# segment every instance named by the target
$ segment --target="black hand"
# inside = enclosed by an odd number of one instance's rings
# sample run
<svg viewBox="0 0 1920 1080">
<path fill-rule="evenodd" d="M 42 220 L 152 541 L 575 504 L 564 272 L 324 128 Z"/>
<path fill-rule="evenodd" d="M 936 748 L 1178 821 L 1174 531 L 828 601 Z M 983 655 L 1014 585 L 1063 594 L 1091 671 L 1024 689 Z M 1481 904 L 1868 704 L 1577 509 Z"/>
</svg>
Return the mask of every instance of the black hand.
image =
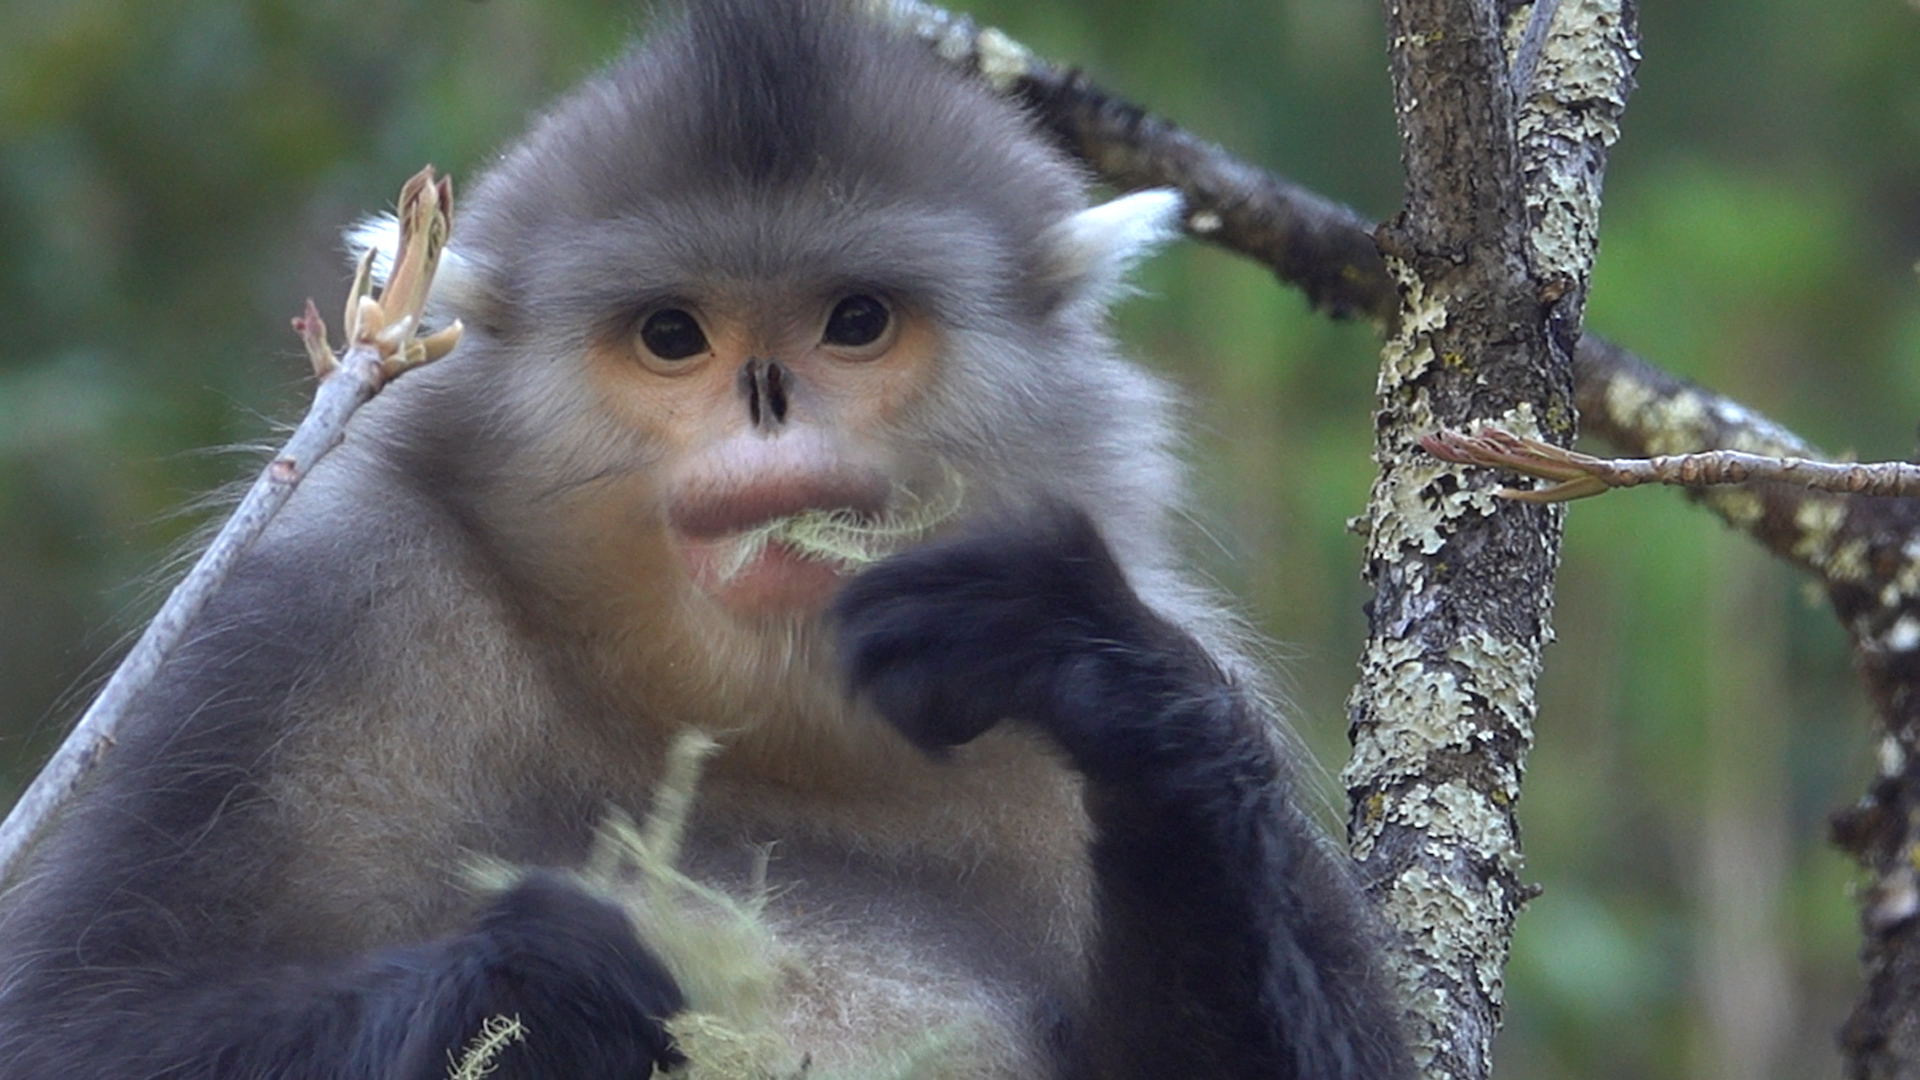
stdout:
<svg viewBox="0 0 1920 1080">
<path fill-rule="evenodd" d="M 615 907 L 552 875 L 534 875 L 500 897 L 483 914 L 474 930 L 433 947 L 441 967 L 415 1011 L 394 1075 L 411 1080 L 445 1080 L 451 1065 L 488 1021 L 496 1017 L 517 1018 L 526 1033 L 497 1056 L 494 1080 L 565 1078 L 569 1080 L 636 1080 L 683 1061 L 660 1022 L 685 1006 L 681 992 L 659 960 L 639 941 L 625 915 Z"/>
<path fill-rule="evenodd" d="M 1092 523 L 1079 511 L 1054 506 L 1023 520 L 898 555 L 859 576 L 842 591 L 834 610 L 852 686 L 916 744 L 935 751 L 970 741 L 1004 718 L 1021 719 L 1047 729 L 1089 776 L 1129 772 L 1147 760 L 1178 748 L 1188 735 L 1156 723 L 1169 699 L 1225 687 L 1225 682 L 1195 642 L 1150 611 L 1137 597 Z"/>
</svg>

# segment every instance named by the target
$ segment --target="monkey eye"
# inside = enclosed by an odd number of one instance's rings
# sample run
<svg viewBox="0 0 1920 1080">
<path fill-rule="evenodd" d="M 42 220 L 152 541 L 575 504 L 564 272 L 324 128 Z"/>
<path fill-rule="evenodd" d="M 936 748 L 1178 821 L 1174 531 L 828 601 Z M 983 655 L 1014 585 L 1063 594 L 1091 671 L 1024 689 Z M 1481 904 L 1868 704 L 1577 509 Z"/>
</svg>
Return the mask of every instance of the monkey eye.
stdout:
<svg viewBox="0 0 1920 1080">
<path fill-rule="evenodd" d="M 855 294 L 842 299 L 836 304 L 828 318 L 822 336 L 822 344 L 833 347 L 852 349 L 860 349 L 880 343 L 892 325 L 891 311 L 883 302 L 869 295 Z"/>
<path fill-rule="evenodd" d="M 640 341 L 647 351 L 659 359 L 670 361 L 684 360 L 708 351 L 709 345 L 701 326 L 690 312 L 677 308 L 668 308 L 656 311 L 646 317 L 638 331 Z"/>
</svg>

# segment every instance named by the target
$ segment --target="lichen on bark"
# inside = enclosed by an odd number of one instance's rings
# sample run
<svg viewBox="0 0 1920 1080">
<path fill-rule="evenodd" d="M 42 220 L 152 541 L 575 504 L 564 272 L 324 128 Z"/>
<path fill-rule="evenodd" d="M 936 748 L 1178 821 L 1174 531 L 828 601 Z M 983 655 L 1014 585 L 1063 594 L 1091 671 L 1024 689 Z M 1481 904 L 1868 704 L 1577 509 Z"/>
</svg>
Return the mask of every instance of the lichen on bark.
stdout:
<svg viewBox="0 0 1920 1080">
<path fill-rule="evenodd" d="M 1408 188 L 1407 205 L 1377 235 L 1402 303 L 1379 370 L 1375 458 L 1379 471 L 1365 520 L 1370 633 L 1350 707 L 1356 754 L 1343 774 L 1354 808 L 1353 843 L 1371 890 L 1401 936 L 1400 973 L 1414 1017 L 1416 1051 L 1428 1077 L 1486 1078 L 1503 1002 L 1502 975 L 1514 920 L 1531 891 L 1523 881 L 1516 811 L 1536 706 L 1534 688 L 1547 642 L 1563 512 L 1496 499 L 1492 473 L 1443 465 L 1417 445 L 1437 428 L 1490 424 L 1565 446 L 1575 426 L 1572 362 L 1598 226 L 1599 186 L 1637 60 L 1631 5 L 1620 0 L 1562 0 L 1531 79 L 1516 101 L 1506 51 L 1519 38 L 1492 0 L 1396 0 L 1389 4 L 1389 37 Z M 1511 11 L 1510 23 L 1525 26 L 1531 6 Z"/>
</svg>

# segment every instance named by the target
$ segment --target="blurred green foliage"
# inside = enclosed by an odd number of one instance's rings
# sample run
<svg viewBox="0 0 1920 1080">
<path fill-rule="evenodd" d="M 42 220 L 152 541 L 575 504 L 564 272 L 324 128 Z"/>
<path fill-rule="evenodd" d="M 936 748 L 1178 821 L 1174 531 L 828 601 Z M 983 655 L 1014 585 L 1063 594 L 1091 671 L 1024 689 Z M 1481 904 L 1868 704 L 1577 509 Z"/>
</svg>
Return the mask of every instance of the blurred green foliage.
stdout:
<svg viewBox="0 0 1920 1080">
<path fill-rule="evenodd" d="M 200 518 L 173 511 L 253 460 L 198 449 L 263 442 L 305 402 L 304 363 L 285 322 L 306 295 L 333 309 L 343 288 L 337 231 L 428 160 L 469 178 L 544 100 L 609 58 L 642 16 L 617 0 L 8 0 L 0 6 L 0 772 L 0 790 L 22 783 L 77 710 L 95 662 L 152 607 L 153 569 Z M 1524 814 L 1530 876 L 1546 887 L 1519 924 L 1498 1075 L 1539 1078 L 1838 1076 L 1831 1035 L 1857 988 L 1849 868 L 1823 845 L 1824 815 L 1856 796 L 1867 772 L 1868 713 L 1835 622 L 1798 581 L 1671 492 L 1641 489 L 1574 507 Z M 1769 413 L 1826 447 L 1876 458 L 1908 456 L 1920 403 L 1920 293 L 1909 269 L 1920 243 L 1920 11 L 1897 0 L 1748 0 L 1741 4 L 1651 4 L 1642 12 L 1645 64 L 1612 171 L 1589 327 Z M 1367 495 L 1374 337 L 1368 328 L 1322 321 L 1260 271 L 1211 250 L 1183 245 L 1149 265 L 1120 323 L 1135 347 L 1190 391 L 1204 535 L 1199 557 L 1281 643 L 1301 728 L 1333 770 L 1344 749 L 1344 699 L 1364 628 L 1357 542 L 1343 529 Z M 1400 185 L 1377 6 L 1355 0 L 980 0 L 978 15 L 1242 154 L 1378 216 L 1394 210 Z"/>
</svg>

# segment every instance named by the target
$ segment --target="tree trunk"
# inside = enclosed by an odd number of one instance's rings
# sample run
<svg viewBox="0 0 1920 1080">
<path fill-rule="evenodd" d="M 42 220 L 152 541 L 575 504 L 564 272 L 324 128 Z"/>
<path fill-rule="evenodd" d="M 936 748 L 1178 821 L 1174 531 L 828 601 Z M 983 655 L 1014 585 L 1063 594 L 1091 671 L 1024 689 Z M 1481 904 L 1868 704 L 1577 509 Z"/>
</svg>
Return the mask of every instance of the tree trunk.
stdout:
<svg viewBox="0 0 1920 1080">
<path fill-rule="evenodd" d="M 1350 707 L 1356 751 L 1346 771 L 1355 853 L 1383 910 L 1402 935 L 1401 978 L 1413 1011 L 1415 1046 L 1429 1077 L 1486 1078 L 1502 1008 L 1502 981 L 1515 915 L 1532 890 L 1522 882 L 1516 809 L 1535 710 L 1534 687 L 1547 641 L 1563 513 L 1493 498 L 1494 474 L 1445 466 L 1417 445 L 1437 428 L 1490 424 L 1567 446 L 1575 431 L 1573 360 L 1597 231 L 1600 179 L 1631 81 L 1635 53 L 1632 6 L 1605 0 L 1545 0 L 1503 14 L 1494 0 L 1392 0 L 1387 23 L 1408 193 L 1405 208 L 1377 236 L 1402 299 L 1394 333 L 1385 347 L 1377 397 L 1375 460 L 1379 468 L 1366 519 L 1370 633 Z"/>
</svg>

